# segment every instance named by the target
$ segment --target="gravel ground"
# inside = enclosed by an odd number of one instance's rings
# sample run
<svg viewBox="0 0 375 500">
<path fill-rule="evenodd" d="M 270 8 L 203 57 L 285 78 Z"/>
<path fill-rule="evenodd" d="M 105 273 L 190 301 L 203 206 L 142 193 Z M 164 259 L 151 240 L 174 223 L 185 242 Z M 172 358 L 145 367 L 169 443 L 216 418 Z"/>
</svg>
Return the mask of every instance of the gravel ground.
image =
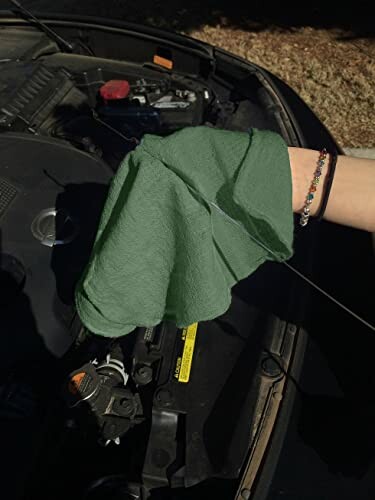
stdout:
<svg viewBox="0 0 375 500">
<path fill-rule="evenodd" d="M 53 3 L 49 0 L 23 0 L 23 5 L 42 11 L 67 12 L 125 19 L 129 21 L 142 22 L 174 30 L 218 46 L 252 61 L 276 74 L 298 92 L 330 130 L 340 145 L 347 148 L 375 148 L 374 112 L 375 108 L 375 41 L 370 14 L 366 9 L 369 3 L 358 0 L 349 2 L 345 9 L 341 5 L 341 11 L 331 10 L 322 3 L 315 8 L 311 7 L 298 11 L 284 3 L 252 1 L 251 11 L 234 0 L 230 2 L 209 0 L 203 5 L 196 0 L 185 1 L 181 0 L 140 0 L 130 4 L 122 0 L 107 1 L 104 5 L 97 0 L 58 0 Z M 10 3 L 0 0 L 0 8 L 4 8 Z"/>
</svg>

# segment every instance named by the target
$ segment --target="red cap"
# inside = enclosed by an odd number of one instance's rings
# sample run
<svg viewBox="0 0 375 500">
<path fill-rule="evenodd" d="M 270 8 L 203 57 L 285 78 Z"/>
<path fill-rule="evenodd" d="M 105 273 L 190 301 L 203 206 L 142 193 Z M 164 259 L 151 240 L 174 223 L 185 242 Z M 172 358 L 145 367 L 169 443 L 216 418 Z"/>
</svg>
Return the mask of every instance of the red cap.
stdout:
<svg viewBox="0 0 375 500">
<path fill-rule="evenodd" d="M 125 99 L 129 95 L 130 89 L 130 85 L 128 81 L 124 80 L 110 80 L 103 85 L 100 89 L 100 93 L 101 97 L 105 100 L 116 100 Z"/>
</svg>

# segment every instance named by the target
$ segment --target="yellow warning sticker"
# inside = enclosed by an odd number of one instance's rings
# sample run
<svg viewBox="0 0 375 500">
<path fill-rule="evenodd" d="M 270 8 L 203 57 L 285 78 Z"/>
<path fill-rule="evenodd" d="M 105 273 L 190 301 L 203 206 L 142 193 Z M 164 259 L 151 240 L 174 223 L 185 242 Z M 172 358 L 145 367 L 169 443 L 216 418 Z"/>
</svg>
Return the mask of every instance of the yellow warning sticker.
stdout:
<svg viewBox="0 0 375 500">
<path fill-rule="evenodd" d="M 184 347 L 182 356 L 181 360 L 179 364 L 179 372 L 178 381 L 183 383 L 187 383 L 189 382 L 194 350 L 198 323 L 195 323 L 182 330 L 182 339 L 184 342 Z"/>
</svg>

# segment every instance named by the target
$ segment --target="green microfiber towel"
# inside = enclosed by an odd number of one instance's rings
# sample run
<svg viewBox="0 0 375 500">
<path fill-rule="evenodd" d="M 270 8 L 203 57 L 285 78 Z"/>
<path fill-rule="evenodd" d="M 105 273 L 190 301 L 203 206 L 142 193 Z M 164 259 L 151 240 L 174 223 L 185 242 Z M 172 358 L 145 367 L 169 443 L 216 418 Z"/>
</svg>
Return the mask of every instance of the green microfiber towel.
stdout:
<svg viewBox="0 0 375 500">
<path fill-rule="evenodd" d="M 126 334 L 138 326 L 155 326 L 163 320 L 170 320 L 180 327 L 219 316 L 227 310 L 231 301 L 231 287 L 254 271 L 266 260 L 284 260 L 291 257 L 293 237 L 292 187 L 288 151 L 284 141 L 277 133 L 252 129 L 249 133 L 227 131 L 201 126 L 185 128 L 167 137 L 145 135 L 140 145 L 126 157 L 112 182 L 100 223 L 89 264 L 76 290 L 76 306 L 83 324 L 94 333 L 105 336 L 114 337 Z"/>
</svg>

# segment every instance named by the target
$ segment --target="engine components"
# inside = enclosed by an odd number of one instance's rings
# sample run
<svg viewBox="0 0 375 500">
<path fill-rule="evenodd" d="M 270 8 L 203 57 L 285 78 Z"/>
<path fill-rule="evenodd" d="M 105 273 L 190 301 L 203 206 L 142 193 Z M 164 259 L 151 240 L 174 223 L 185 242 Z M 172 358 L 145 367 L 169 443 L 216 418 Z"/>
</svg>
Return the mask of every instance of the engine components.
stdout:
<svg viewBox="0 0 375 500">
<path fill-rule="evenodd" d="M 19 62 L 10 62 L 2 67 L 0 94 L 0 129 L 7 130 L 46 134 L 58 123 L 67 121 L 81 110 L 87 100 L 86 96 L 77 88 L 70 74 L 64 69 L 54 69 L 48 68 L 41 63 Z"/>
<path fill-rule="evenodd" d="M 85 414 L 89 411 L 95 421 L 95 425 L 98 429 L 99 441 L 106 445 L 112 441 L 119 445 L 121 436 L 127 432 L 131 427 L 143 421 L 143 412 L 141 402 L 138 394 L 134 394 L 126 386 L 129 377 L 119 354 L 121 350 L 117 349 L 117 356 L 108 352 L 105 360 L 100 363 L 96 360 L 88 363 L 71 373 L 64 392 L 69 407 L 87 406 L 84 410 Z"/>
<path fill-rule="evenodd" d="M 10 61 L 2 65 L 0 92 L 0 132 L 24 132 L 35 135 L 52 136 L 69 142 L 76 148 L 103 159 L 115 170 L 124 156 L 134 148 L 144 134 L 149 133 L 164 135 L 187 126 L 195 126 L 203 123 L 206 109 L 212 98 L 210 91 L 200 84 L 174 75 L 164 75 L 153 78 L 116 73 L 96 68 L 81 72 L 71 72 L 62 67 L 49 66 L 42 62 L 24 61 Z"/>
<path fill-rule="evenodd" d="M 204 104 L 208 98 L 206 93 L 189 89 L 168 79 L 157 81 L 150 81 L 142 78 L 130 83 L 126 80 L 109 80 L 99 90 L 97 112 L 101 118 L 126 135 L 140 137 L 146 133 L 152 133 L 161 134 L 170 132 L 186 126 L 193 126 L 201 124 L 203 120 Z"/>
</svg>

